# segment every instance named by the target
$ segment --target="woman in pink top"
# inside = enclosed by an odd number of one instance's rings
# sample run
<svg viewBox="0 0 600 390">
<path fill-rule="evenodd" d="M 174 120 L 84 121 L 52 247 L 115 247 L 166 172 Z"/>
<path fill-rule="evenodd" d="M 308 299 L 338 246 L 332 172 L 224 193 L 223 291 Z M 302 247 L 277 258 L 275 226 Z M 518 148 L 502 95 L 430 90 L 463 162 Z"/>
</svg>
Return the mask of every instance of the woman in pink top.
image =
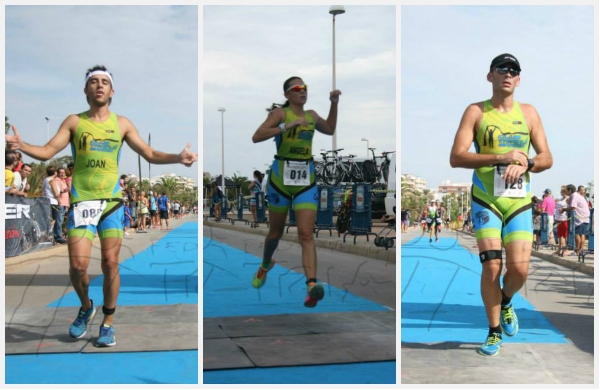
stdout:
<svg viewBox="0 0 600 390">
<path fill-rule="evenodd" d="M 575 225 L 575 235 L 576 243 L 574 251 L 571 255 L 578 255 L 582 248 L 585 241 L 585 233 L 586 235 L 589 221 L 590 212 L 588 204 L 584 197 L 577 192 L 574 185 L 571 184 L 566 187 L 566 192 L 569 197 L 568 203 L 568 207 L 563 210 L 568 211 L 575 210 L 575 215 L 574 219 Z"/>
</svg>

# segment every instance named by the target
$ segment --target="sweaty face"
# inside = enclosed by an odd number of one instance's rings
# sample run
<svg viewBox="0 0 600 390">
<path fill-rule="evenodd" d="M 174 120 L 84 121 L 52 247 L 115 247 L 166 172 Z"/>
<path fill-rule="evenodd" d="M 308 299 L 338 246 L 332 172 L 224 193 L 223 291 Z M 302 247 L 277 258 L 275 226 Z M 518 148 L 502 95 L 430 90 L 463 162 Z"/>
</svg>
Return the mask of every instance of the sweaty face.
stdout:
<svg viewBox="0 0 600 390">
<path fill-rule="evenodd" d="M 91 77 L 88 81 L 84 91 L 90 104 L 101 105 L 108 104 L 114 93 L 110 80 L 107 75 L 102 74 L 98 74 Z"/>
</svg>

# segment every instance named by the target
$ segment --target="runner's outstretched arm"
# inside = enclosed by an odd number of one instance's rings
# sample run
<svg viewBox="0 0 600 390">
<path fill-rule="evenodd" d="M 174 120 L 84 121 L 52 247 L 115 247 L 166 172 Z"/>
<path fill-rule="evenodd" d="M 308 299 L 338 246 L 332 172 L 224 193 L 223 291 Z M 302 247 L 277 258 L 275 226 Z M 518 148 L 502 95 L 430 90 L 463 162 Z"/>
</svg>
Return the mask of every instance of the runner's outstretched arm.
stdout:
<svg viewBox="0 0 600 390">
<path fill-rule="evenodd" d="M 23 153 L 37 160 L 46 161 L 68 146 L 71 135 L 70 129 L 76 127 L 78 122 L 78 117 L 75 115 L 71 115 L 63 121 L 54 137 L 47 142 L 44 146 L 36 146 L 24 142 L 17 128 L 13 123 L 12 127 L 13 135 L 5 134 L 5 140 L 7 144 L 7 150 L 19 150 Z"/>
<path fill-rule="evenodd" d="M 171 164 L 180 163 L 188 167 L 190 167 L 197 159 L 197 153 L 190 152 L 191 143 L 188 143 L 182 152 L 178 154 L 170 154 L 158 151 L 152 148 L 141 139 L 137 130 L 131 122 L 126 117 L 119 117 L 119 126 L 122 132 L 124 139 L 131 148 L 149 162 L 153 164 Z"/>
</svg>

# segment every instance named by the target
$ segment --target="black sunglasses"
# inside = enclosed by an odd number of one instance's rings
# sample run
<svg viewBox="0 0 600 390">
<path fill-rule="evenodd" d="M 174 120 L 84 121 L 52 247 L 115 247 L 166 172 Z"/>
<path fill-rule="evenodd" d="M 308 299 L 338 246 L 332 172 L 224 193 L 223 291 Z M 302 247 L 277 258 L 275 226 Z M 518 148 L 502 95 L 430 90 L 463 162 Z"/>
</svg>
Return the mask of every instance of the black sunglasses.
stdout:
<svg viewBox="0 0 600 390">
<path fill-rule="evenodd" d="M 497 66 L 496 70 L 499 74 L 504 75 L 507 73 L 511 73 L 509 74 L 514 77 L 519 75 L 520 73 L 520 71 L 510 68 L 498 68 Z"/>
</svg>

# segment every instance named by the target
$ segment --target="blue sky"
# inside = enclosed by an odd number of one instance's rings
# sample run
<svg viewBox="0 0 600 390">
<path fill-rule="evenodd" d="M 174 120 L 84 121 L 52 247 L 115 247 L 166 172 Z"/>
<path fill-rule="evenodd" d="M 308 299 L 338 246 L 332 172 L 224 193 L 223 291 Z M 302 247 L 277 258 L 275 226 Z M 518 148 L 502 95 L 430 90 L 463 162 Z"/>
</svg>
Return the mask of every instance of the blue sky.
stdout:
<svg viewBox="0 0 600 390">
<path fill-rule="evenodd" d="M 275 103 L 285 102 L 282 89 L 283 82 L 290 76 L 300 76 L 309 87 L 307 109 L 314 109 L 321 117 L 326 118 L 330 108 L 329 95 L 332 85 L 332 17 L 329 13 L 330 4 L 307 6 L 203 6 L 203 111 L 204 170 L 216 176 L 221 173 L 221 114 L 217 109 L 224 106 L 225 160 L 225 176 L 234 174 L 251 177 L 254 169 L 265 172 L 266 164 L 272 164 L 275 147 L 271 139 L 254 145 L 250 139 L 267 115 L 265 109 Z M 396 6 L 359 6 L 345 5 L 346 13 L 336 16 L 336 87 L 343 92 L 340 99 L 337 127 L 337 148 L 344 148 L 343 154 L 355 154 L 362 159 L 366 158 L 367 144 L 362 138 L 369 139 L 369 147 L 376 147 L 376 152 L 396 150 L 396 75 L 397 69 Z M 317 133 L 313 140 L 313 152 L 320 161 L 319 149 L 331 150 L 332 137 Z"/>
<path fill-rule="evenodd" d="M 198 98 L 198 6 L 5 6 L 5 115 L 17 126 L 25 141 L 34 144 L 44 144 L 47 140 L 47 123 L 44 117 L 49 117 L 50 137 L 54 134 L 63 120 L 70 114 L 82 112 L 88 109 L 83 91 L 86 70 L 97 64 L 105 65 L 113 75 L 115 93 L 110 109 L 131 120 L 145 141 L 150 133 L 154 149 L 170 153 L 180 153 L 188 142 L 192 142 L 192 151 L 199 152 Z M 152 165 L 151 176 L 170 173 L 186 176 L 198 181 L 198 165 L 188 169 L 182 165 Z M 137 155 L 125 144 L 121 156 L 120 173 L 138 173 Z M 142 175 L 148 176 L 148 164 L 142 159 Z M 60 155 L 71 155 L 68 146 Z"/>
<path fill-rule="evenodd" d="M 534 105 L 540 115 L 554 160 L 554 166 L 545 172 L 533 175 L 532 188 L 534 194 L 541 195 L 545 188 L 551 188 L 556 194 L 563 184 L 585 185 L 595 178 L 594 152 L 597 141 L 594 137 L 594 48 L 594 6 L 401 6 L 401 103 L 402 107 L 401 128 L 401 171 L 427 179 L 427 187 L 435 188 L 447 179 L 453 182 L 471 182 L 472 170 L 450 168 L 449 153 L 463 112 L 470 103 L 489 99 L 492 93 L 491 85 L 486 79 L 490 63 L 496 55 L 507 52 L 516 56 L 522 65 L 521 84 L 516 90 L 515 100 Z"/>
</svg>

